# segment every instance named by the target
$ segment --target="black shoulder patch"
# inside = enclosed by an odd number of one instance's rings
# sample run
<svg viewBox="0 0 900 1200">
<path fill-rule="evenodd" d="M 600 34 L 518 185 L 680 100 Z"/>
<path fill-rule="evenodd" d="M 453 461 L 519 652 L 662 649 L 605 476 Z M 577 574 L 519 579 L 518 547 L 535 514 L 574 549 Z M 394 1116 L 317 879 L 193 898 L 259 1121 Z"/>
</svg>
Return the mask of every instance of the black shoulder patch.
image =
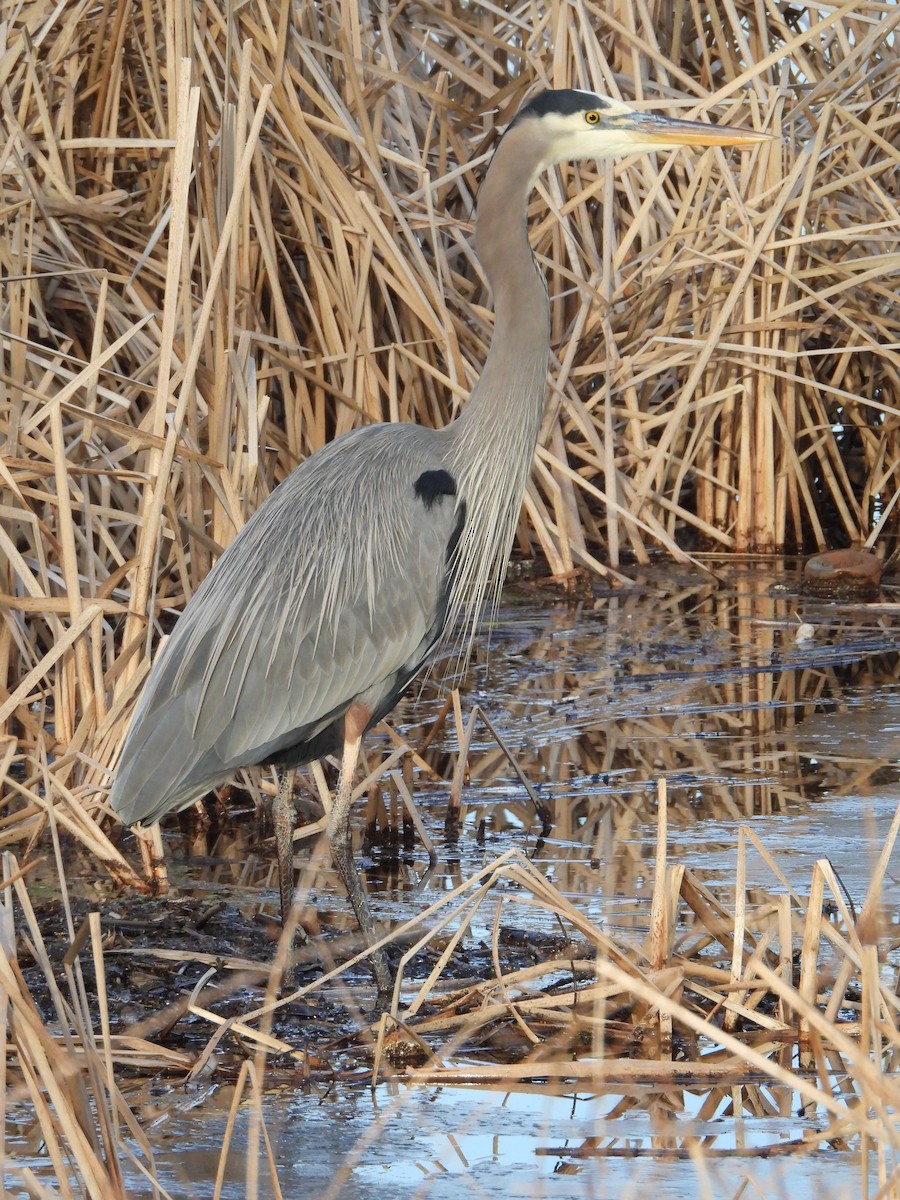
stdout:
<svg viewBox="0 0 900 1200">
<path fill-rule="evenodd" d="M 424 471 L 415 481 L 414 488 L 416 497 L 423 502 L 428 511 L 444 496 L 455 496 L 457 492 L 456 482 L 451 474 L 443 469 Z"/>
<path fill-rule="evenodd" d="M 524 118 L 541 117 L 551 114 L 566 116 L 594 109 L 603 109 L 609 107 L 605 99 L 592 93 L 573 89 L 560 89 L 556 90 L 545 90 L 533 98 L 517 113 L 512 125 Z"/>
</svg>

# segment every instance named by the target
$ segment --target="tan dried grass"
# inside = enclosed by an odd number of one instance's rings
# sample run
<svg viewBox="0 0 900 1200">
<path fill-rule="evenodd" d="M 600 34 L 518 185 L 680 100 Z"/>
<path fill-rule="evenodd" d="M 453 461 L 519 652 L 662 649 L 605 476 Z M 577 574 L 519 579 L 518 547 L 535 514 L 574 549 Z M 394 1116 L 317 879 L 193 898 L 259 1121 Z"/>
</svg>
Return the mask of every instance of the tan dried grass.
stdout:
<svg viewBox="0 0 900 1200">
<path fill-rule="evenodd" d="M 690 871 L 668 865 L 665 789 L 660 787 L 660 825 L 649 936 L 643 946 L 611 937 L 566 898 L 518 851 L 506 852 L 391 935 L 406 943 L 391 1009 L 371 1031 L 361 1027 L 361 1054 L 367 1058 L 367 1033 L 374 1040 L 376 1079 L 402 1078 L 412 1084 L 490 1088 L 644 1088 L 644 1100 L 685 1090 L 704 1095 L 701 1122 L 730 1098 L 732 1116 L 782 1113 L 798 1100 L 825 1126 L 787 1144 L 774 1137 L 771 1153 L 803 1155 L 828 1142 L 836 1149 L 863 1144 L 859 1183 L 863 1191 L 873 1153 L 885 1197 L 896 1195 L 895 1163 L 900 1144 L 897 1062 L 900 1003 L 883 967 L 886 942 L 877 920 L 888 866 L 900 829 L 898 808 L 858 917 L 850 912 L 827 859 L 815 864 L 808 893 L 790 883 L 751 829 L 739 830 L 733 906 L 711 896 Z M 61 965 L 51 962 L 22 877 L 7 855 L 0 985 L 8 1005 L 11 1097 L 30 1098 L 48 1158 L 36 1187 L 51 1177 L 68 1196 L 125 1196 L 120 1162 L 155 1180 L 152 1149 L 119 1085 L 123 1074 L 168 1072 L 195 1080 L 210 1073 L 225 1044 L 243 1054 L 218 1167 L 223 1180 L 236 1121 L 250 1121 L 250 1149 L 243 1155 L 248 1196 L 259 1194 L 261 1171 L 278 1187 L 263 1105 L 267 1059 L 272 1053 L 293 1060 L 307 1078 L 331 1080 L 337 1068 L 327 1049 L 301 1036 L 302 1048 L 269 1032 L 278 1008 L 340 981 L 350 964 L 326 973 L 292 996 L 275 999 L 273 973 L 264 1003 L 226 1021 L 203 1001 L 211 970 L 150 1029 L 114 1035 L 100 917 L 95 912 L 77 932 L 65 905 L 66 881 L 57 847 L 57 865 L 71 943 Z M 564 933 L 564 942 L 528 967 L 504 968 L 499 930 L 535 920 L 550 918 Z M 19 940 L 39 966 L 58 1015 L 50 1022 L 38 1012 L 11 948 L 15 935 L 8 897 L 13 887 L 21 909 Z M 474 933 L 489 926 L 494 970 L 488 977 L 463 983 L 446 974 L 450 958 Z M 207 1047 L 189 1054 L 165 1048 L 172 1021 L 188 1011 L 211 1029 Z M 707 1152 L 686 1130 L 662 1127 L 647 1152 L 657 1156 Z M 743 850 L 751 840 L 775 876 L 775 893 L 747 880 Z M 437 949 L 429 976 L 412 987 L 404 972 L 420 948 Z M 582 1147 L 590 1158 L 617 1153 L 614 1136 Z M 250 963 L 219 964 L 244 988 Z M 95 985 L 86 989 L 81 962 L 89 954 Z M 357 1149 L 360 1155 L 381 1127 L 377 1118 Z M 146 946 L 144 960 L 175 953 Z"/>
<path fill-rule="evenodd" d="M 0 40 L 0 358 L 3 502 L 0 511 L 0 710 L 10 732 L 0 749 L 4 793 L 0 845 L 69 830 L 119 879 L 140 882 L 100 827 L 108 774 L 167 614 L 178 611 L 249 514 L 298 461 L 344 430 L 369 420 L 449 421 L 477 374 L 491 336 L 488 300 L 468 243 L 478 178 L 500 128 L 534 84 L 589 87 L 684 114 L 755 123 L 786 137 L 747 156 L 711 155 L 569 169 L 541 184 L 532 211 L 533 244 L 551 285 L 556 370 L 518 540 L 521 554 L 543 554 L 553 573 L 615 569 L 626 554 L 643 561 L 658 546 L 676 557 L 705 542 L 727 551 L 811 546 L 851 537 L 893 545 L 898 477 L 898 102 L 897 7 L 888 0 L 820 6 L 575 3 L 446 6 L 289 5 L 59 5 L 27 0 L 5 19 Z M 588 998 L 598 1047 L 609 996 L 629 993 L 661 1030 L 706 1020 L 677 999 L 684 980 L 672 974 L 672 913 L 682 900 L 729 955 L 728 965 L 692 979 L 695 994 L 775 1035 L 795 1021 L 820 1080 L 806 1094 L 885 1153 L 897 1137 L 873 1063 L 896 1038 L 895 1005 L 876 976 L 873 947 L 790 894 L 763 913 L 730 912 L 692 877 L 668 866 L 660 843 L 648 970 L 606 942 Z M 74 1154 L 87 1195 L 116 1195 L 122 1181 L 107 1153 L 124 1122 L 139 1137 L 114 1081 L 116 1063 L 158 1063 L 167 1052 L 147 1041 L 115 1041 L 103 1006 L 95 1033 L 72 958 L 61 1012 L 75 1031 L 64 1038 L 42 1026 L 9 954 L 2 971 L 14 1045 L 50 1154 Z M 570 1001 L 534 997 L 529 979 L 500 977 L 466 1002 L 509 1018 L 527 1041 L 532 1020 L 552 1026 Z M 824 1014 L 816 1005 L 815 962 L 824 936 L 844 960 Z M 862 1100 L 855 1109 L 827 1095 L 828 1053 L 848 1064 Z M 593 938 L 571 905 L 563 910 L 524 864 L 498 866 Z M 852 978 L 862 987 L 859 1030 L 841 1030 L 835 1021 Z M 719 1040 L 724 1057 L 702 1070 L 747 1069 L 742 1044 Z M 95 922 L 87 932 L 101 981 L 103 957 Z M 242 1082 L 258 1102 L 262 1072 L 248 1069 Z M 777 996 L 779 1016 L 762 1020 L 760 996 Z M 790 976 L 795 937 L 802 961 L 797 987 Z M 464 1039 L 474 1027 L 463 1012 L 452 1033 Z M 833 887 L 823 866 L 810 891 Z M 93 1104 L 100 1133 L 83 1116 Z M 14 885 L 27 916 L 23 879 Z"/>
<path fill-rule="evenodd" d="M 551 285 L 556 371 L 518 541 L 521 553 L 543 553 L 554 574 L 615 568 L 622 554 L 685 553 L 698 539 L 728 550 L 823 544 L 831 537 L 892 538 L 888 509 L 897 493 L 898 273 L 898 12 L 891 2 L 782 10 L 775 5 L 627 9 L 557 0 L 545 9 L 404 5 L 388 18 L 375 8 L 324 3 L 283 10 L 276 26 L 266 6 L 53 7 L 38 1 L 21 5 L 6 28 L 0 76 L 5 136 L 0 150 L 3 481 L 0 676 L 2 711 L 20 741 L 13 760 L 26 776 L 8 787 L 31 833 L 44 821 L 36 795 L 97 812 L 130 708 L 167 612 L 177 611 L 257 504 L 303 456 L 362 420 L 448 421 L 476 376 L 490 340 L 488 302 L 469 245 L 474 192 L 497 131 L 535 83 L 596 88 L 674 111 L 754 123 L 786 137 L 747 155 L 708 154 L 573 168 L 541 184 L 533 204 L 533 244 Z"/>
</svg>

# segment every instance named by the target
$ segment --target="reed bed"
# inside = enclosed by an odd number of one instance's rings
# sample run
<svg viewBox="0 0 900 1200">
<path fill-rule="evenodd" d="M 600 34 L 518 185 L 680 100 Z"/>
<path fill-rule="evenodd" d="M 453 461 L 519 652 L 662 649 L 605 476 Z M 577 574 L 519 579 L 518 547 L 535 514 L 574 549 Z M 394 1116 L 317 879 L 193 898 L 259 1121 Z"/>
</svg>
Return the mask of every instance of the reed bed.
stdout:
<svg viewBox="0 0 900 1200">
<path fill-rule="evenodd" d="M 383 6 L 327 0 L 308 5 L 62 4 L 25 0 L 0 21 L 0 417 L 3 493 L 0 533 L 1 846 L 19 848 L 25 872 L 35 845 L 81 843 L 111 878 L 137 889 L 145 884 L 110 835 L 104 801 L 129 715 L 160 637 L 249 514 L 301 459 L 353 425 L 383 419 L 445 424 L 464 402 L 491 340 L 490 301 L 469 244 L 478 181 L 501 128 L 536 85 L 586 87 L 682 115 L 758 125 L 779 138 L 747 155 L 715 153 L 565 169 L 539 185 L 532 209 L 532 241 L 551 288 L 555 365 L 517 549 L 556 576 L 612 573 L 659 552 L 679 560 L 693 551 L 801 550 L 862 540 L 889 554 L 896 548 L 898 346 L 899 10 L 888 0 L 838 6 L 590 2 Z M 893 1005 L 877 980 L 871 946 L 842 912 L 839 932 L 826 933 L 814 903 L 778 902 L 750 935 L 744 905 L 727 914 L 661 860 L 655 933 L 641 967 L 629 950 L 607 946 L 569 906 L 559 910 L 591 949 L 590 1036 L 601 1053 L 609 998 L 628 993 L 650 1022 L 684 1022 L 745 1068 L 751 1059 L 714 1036 L 708 995 L 662 975 L 672 964 L 671 915 L 680 904 L 737 924 L 724 947 L 732 962 L 701 985 L 741 1020 L 756 1021 L 762 992 L 777 1006 L 776 1025 L 796 1028 L 820 1077 L 805 1094 L 880 1153 L 886 1185 L 895 1130 L 875 1064 L 895 1042 Z M 116 1158 L 123 1129 L 147 1171 L 151 1159 L 116 1080 L 122 1063 L 188 1065 L 159 1045 L 115 1042 L 102 996 L 87 1004 L 75 948 L 53 993 L 55 1028 L 34 1008 L 7 939 L 1 984 L 11 1015 L 10 1048 L 65 1195 L 121 1195 Z M 532 1019 L 546 1033 L 570 1000 L 532 1005 L 531 981 L 502 977 L 459 1000 L 459 1014 L 500 1003 L 527 1043 Z M 821 1016 L 812 963 L 823 935 L 840 956 L 840 976 Z M 855 1108 L 829 1096 L 823 1056 L 847 1069 L 862 1100 Z M 855 1042 L 836 1020 L 851 977 L 865 995 Z M 557 904 L 522 862 L 495 867 L 543 905 Z M 29 913 L 25 879 L 10 859 L 5 890 Z M 266 1043 L 240 1077 L 259 1100 Z M 92 961 L 102 982 L 104 949 L 96 921 L 88 927 Z M 791 938 L 801 937 L 801 980 L 788 977 Z M 41 962 L 40 929 L 26 917 L 27 939 Z M 466 1018 L 446 1036 L 472 1037 Z M 26 1191 L 53 1194 L 23 1174 Z"/>
<path fill-rule="evenodd" d="M 897 484 L 897 244 L 898 104 L 897 7 L 889 2 L 839 7 L 654 4 L 636 12 L 614 5 L 404 6 L 340 5 L 201 7 L 173 2 L 163 6 L 20 5 L 3 29 L 0 272 L 3 469 L 0 702 L 22 815 L 0 840 L 38 830 L 49 796 L 58 798 L 72 829 L 123 879 L 129 868 L 84 813 L 99 811 L 128 714 L 160 635 L 259 501 L 306 455 L 357 423 L 381 420 L 449 421 L 476 377 L 491 337 L 489 301 L 469 244 L 477 183 L 501 127 L 535 85 L 590 87 L 673 112 L 755 124 L 781 138 L 746 155 L 679 155 L 567 170 L 540 184 L 533 204 L 533 241 L 552 294 L 555 366 L 535 469 L 519 532 L 519 553 L 542 559 L 557 577 L 709 544 L 723 551 L 810 547 L 861 539 L 893 549 Z"/>
</svg>

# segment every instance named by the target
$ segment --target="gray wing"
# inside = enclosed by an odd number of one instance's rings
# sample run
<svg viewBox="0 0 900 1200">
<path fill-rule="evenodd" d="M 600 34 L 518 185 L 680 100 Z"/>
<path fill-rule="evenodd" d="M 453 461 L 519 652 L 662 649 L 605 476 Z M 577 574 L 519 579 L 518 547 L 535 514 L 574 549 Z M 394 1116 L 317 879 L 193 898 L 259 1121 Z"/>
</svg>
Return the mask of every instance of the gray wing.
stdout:
<svg viewBox="0 0 900 1200">
<path fill-rule="evenodd" d="M 385 712 L 421 666 L 443 628 L 449 583 L 448 563 L 461 523 L 463 503 L 441 461 L 441 432 L 394 424 L 354 431 L 312 456 L 275 490 L 225 552 L 187 606 L 153 668 L 130 727 L 110 801 L 125 824 L 152 820 L 186 805 L 232 775 L 236 767 L 265 762 L 301 762 L 328 752 L 339 737 L 340 717 L 359 698 L 377 714 Z"/>
</svg>

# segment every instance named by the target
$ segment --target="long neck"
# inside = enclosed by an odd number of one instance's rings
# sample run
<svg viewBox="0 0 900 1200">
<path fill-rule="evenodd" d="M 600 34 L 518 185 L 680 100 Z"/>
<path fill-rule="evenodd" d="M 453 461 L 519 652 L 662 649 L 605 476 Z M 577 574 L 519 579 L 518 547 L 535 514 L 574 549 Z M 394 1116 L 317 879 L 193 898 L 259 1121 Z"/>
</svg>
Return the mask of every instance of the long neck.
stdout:
<svg viewBox="0 0 900 1200">
<path fill-rule="evenodd" d="M 450 623 L 463 612 L 471 640 L 488 590 L 498 597 L 530 472 L 541 420 L 550 346 L 549 304 L 545 284 L 532 255 L 527 234 L 527 202 L 539 167 L 533 138 L 523 129 L 513 126 L 499 145 L 479 195 L 476 229 L 476 250 L 494 295 L 495 329 L 484 369 L 461 416 L 445 429 L 451 469 L 460 482 L 459 495 L 465 506 L 465 522 L 457 548 L 450 600 Z"/>
<path fill-rule="evenodd" d="M 457 436 L 471 447 L 474 441 L 489 433 L 495 445 L 500 429 L 512 436 L 520 455 L 527 454 L 529 467 L 540 423 L 550 346 L 550 318 L 547 291 L 528 242 L 526 212 L 537 169 L 533 148 L 515 127 L 501 140 L 479 194 L 476 228 L 475 248 L 491 289 L 496 321 L 490 349 L 482 373 L 459 420 L 454 423 Z"/>
</svg>

